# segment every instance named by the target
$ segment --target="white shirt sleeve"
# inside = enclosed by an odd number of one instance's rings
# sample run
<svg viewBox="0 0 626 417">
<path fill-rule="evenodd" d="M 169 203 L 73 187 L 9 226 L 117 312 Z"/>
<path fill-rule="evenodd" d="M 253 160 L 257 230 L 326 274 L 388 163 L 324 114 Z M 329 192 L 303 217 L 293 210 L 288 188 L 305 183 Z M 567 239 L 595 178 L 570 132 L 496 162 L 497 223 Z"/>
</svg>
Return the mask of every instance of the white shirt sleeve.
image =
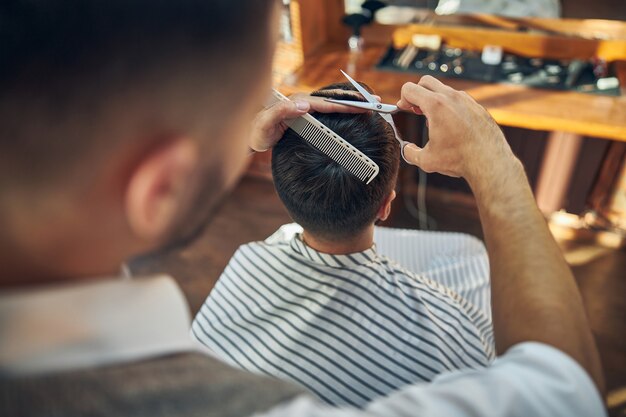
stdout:
<svg viewBox="0 0 626 417">
<path fill-rule="evenodd" d="M 300 397 L 291 402 L 277 407 L 261 415 L 265 417 L 297 416 L 302 417 L 356 417 L 377 416 L 394 417 L 398 416 L 451 417 L 560 417 L 606 416 L 606 411 L 600 396 L 591 379 L 578 363 L 560 351 L 542 343 L 528 342 L 515 346 L 486 369 L 456 371 L 442 374 L 429 384 L 419 384 L 406 387 L 387 397 L 376 400 L 363 410 L 344 408 L 334 408 L 320 403 L 309 397 Z"/>
</svg>

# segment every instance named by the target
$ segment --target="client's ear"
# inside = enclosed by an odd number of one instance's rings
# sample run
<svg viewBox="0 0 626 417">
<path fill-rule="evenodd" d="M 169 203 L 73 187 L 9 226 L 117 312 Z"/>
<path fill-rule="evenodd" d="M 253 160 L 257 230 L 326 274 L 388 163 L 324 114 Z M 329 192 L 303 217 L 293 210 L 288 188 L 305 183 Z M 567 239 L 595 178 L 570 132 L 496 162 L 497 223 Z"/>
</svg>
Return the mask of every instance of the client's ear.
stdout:
<svg viewBox="0 0 626 417">
<path fill-rule="evenodd" d="M 388 196 L 383 202 L 378 212 L 377 216 L 379 221 L 385 221 L 388 217 L 391 211 L 391 205 L 393 201 L 396 197 L 396 191 L 392 190 L 390 194 Z"/>
<path fill-rule="evenodd" d="M 183 138 L 178 138 L 149 152 L 137 162 L 127 183 L 125 194 L 125 205 L 126 215 L 130 228 L 137 238 L 154 242 L 160 239 L 168 230 L 175 218 L 181 205 L 185 202 L 185 194 L 190 191 L 187 188 L 192 181 L 198 158 L 198 151 L 197 146 L 193 141 Z"/>
</svg>

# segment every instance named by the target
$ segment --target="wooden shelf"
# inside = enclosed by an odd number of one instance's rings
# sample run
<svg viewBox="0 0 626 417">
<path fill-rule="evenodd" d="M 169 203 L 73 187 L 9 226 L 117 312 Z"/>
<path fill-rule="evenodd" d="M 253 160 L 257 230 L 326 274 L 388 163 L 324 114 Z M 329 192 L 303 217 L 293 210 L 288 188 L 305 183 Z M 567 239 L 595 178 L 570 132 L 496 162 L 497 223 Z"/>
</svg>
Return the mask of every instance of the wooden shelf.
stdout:
<svg viewBox="0 0 626 417">
<path fill-rule="evenodd" d="M 580 135 L 626 141 L 626 96 L 614 97 L 583 94 L 574 92 L 553 91 L 506 84 L 488 84 L 480 82 L 441 78 L 443 82 L 457 89 L 465 90 L 489 111 L 498 123 L 502 125 L 537 130 L 573 132 Z M 303 91 L 309 92 L 331 83 L 345 81 L 339 70 L 343 69 L 356 79 L 371 86 L 385 102 L 394 103 L 398 100 L 402 85 L 407 82 L 417 82 L 421 76 L 416 74 L 382 71 L 374 68 L 387 48 L 380 45 L 371 45 L 359 54 L 349 53 L 345 44 L 331 43 L 322 46 L 314 53 L 305 58 L 302 67 L 284 79 L 278 88 L 286 94 Z M 626 66 L 622 65 L 619 69 L 619 75 L 622 82 L 626 81 Z"/>
<path fill-rule="evenodd" d="M 626 59 L 626 38 L 590 39 L 558 32 L 544 33 L 539 31 L 531 32 L 524 32 L 491 28 L 436 25 L 415 24 L 401 27 L 394 32 L 393 39 L 395 47 L 403 47 L 410 43 L 414 34 L 435 35 L 441 36 L 448 46 L 480 51 L 487 45 L 500 45 L 507 52 L 528 57 L 536 57 L 560 59 L 587 59 L 598 57 L 609 61 L 622 60 Z M 553 28 L 569 27 L 559 20 L 539 19 L 532 19 L 533 28 L 547 27 L 546 20 L 552 23 Z"/>
</svg>

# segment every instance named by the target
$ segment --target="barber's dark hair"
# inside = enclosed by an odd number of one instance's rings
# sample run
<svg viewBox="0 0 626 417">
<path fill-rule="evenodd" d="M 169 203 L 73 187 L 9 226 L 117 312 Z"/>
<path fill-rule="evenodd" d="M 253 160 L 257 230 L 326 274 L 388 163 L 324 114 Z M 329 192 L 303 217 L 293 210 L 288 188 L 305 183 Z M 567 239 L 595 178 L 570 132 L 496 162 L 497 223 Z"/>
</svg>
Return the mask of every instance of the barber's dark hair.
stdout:
<svg viewBox="0 0 626 417">
<path fill-rule="evenodd" d="M 316 118 L 368 156 L 379 165 L 380 173 L 369 185 L 364 183 L 289 129 L 273 149 L 272 156 L 272 171 L 276 190 L 292 218 L 308 231 L 326 239 L 335 240 L 353 236 L 375 221 L 378 210 L 395 185 L 399 164 L 399 146 L 390 125 L 379 115 L 373 112 L 359 114 L 313 113 Z M 327 86 L 313 93 L 314 96 L 364 101 L 360 95 L 355 96 L 353 86 L 347 82 Z M 370 92 L 369 86 L 362 84 Z"/>
<path fill-rule="evenodd" d="M 62 172 L 85 173 L 89 171 L 75 167 L 89 154 L 101 155 L 114 146 L 111 140 L 128 140 L 120 135 L 114 136 L 113 127 L 101 117 L 117 98 L 123 103 L 114 105 L 121 119 L 137 116 L 135 120 L 122 120 L 131 129 L 155 130 L 165 114 L 171 114 L 182 125 L 193 117 L 200 120 L 225 117 L 219 108 L 237 108 L 246 97 L 245 91 L 256 81 L 254 67 L 269 66 L 269 22 L 276 0 L 2 0 L 0 4 L 0 145 L 0 184 L 20 181 L 22 185 L 36 183 L 46 185 Z M 134 113 L 124 107 L 125 96 L 140 97 L 154 108 Z M 185 103 L 194 109 L 192 95 L 206 97 L 207 93 L 216 105 L 214 109 L 195 107 L 195 113 L 189 112 Z M 198 86 L 194 94 L 175 88 L 167 83 L 177 78 Z"/>
</svg>

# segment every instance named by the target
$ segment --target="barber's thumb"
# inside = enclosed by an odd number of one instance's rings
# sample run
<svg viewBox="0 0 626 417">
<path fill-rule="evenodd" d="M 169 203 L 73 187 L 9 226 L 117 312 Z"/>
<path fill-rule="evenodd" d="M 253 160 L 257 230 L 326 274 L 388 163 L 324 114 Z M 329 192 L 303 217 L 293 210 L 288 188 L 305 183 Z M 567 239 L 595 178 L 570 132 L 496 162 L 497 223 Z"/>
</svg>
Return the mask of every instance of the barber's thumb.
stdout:
<svg viewBox="0 0 626 417">
<path fill-rule="evenodd" d="M 302 115 L 307 112 L 310 108 L 310 104 L 308 102 L 300 100 L 295 101 L 285 101 L 280 103 L 272 109 L 272 117 L 279 121 L 287 119 L 293 119 L 298 117 Z"/>
<path fill-rule="evenodd" d="M 296 100 L 294 101 L 284 102 L 284 105 L 282 115 L 282 119 L 293 119 L 298 117 L 308 112 L 310 108 L 310 103 L 306 101 L 302 100 Z"/>
<path fill-rule="evenodd" d="M 309 111 L 311 106 L 309 102 L 304 100 L 297 100 L 293 101 L 295 108 L 296 111 L 301 114 L 305 113 Z"/>
<path fill-rule="evenodd" d="M 421 167 L 422 159 L 422 155 L 423 149 L 412 143 L 411 143 L 403 147 L 403 156 L 407 162 L 411 164 L 416 166 Z"/>
</svg>

